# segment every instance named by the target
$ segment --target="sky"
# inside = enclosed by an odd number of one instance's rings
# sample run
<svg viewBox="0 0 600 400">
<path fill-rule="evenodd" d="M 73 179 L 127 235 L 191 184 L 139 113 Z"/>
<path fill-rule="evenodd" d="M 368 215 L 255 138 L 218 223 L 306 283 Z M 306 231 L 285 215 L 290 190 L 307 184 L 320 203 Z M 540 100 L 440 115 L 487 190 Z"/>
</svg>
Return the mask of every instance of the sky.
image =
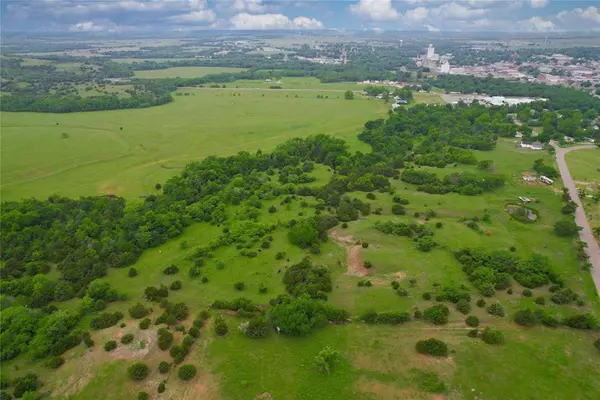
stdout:
<svg viewBox="0 0 600 400">
<path fill-rule="evenodd" d="M 318 29 L 379 31 L 396 30 L 441 32 L 445 31 L 564 32 L 579 31 L 600 32 L 600 0 L 455 0 L 451 1 L 429 0 L 344 0 L 325 1 L 315 0 L 302 1 L 282 0 L 278 1 L 258 0 L 0 0 L 0 21 L 3 31 L 53 32 L 107 32 L 190 31 L 204 29 L 258 30 L 271 29 L 310 30 Z"/>
</svg>

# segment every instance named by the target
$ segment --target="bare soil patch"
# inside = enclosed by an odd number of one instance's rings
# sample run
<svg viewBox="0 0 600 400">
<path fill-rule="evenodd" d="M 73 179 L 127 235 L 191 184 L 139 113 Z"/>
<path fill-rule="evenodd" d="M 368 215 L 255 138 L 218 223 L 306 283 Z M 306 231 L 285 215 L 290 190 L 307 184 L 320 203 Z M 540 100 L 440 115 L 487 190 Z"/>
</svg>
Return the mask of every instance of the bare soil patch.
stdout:
<svg viewBox="0 0 600 400">
<path fill-rule="evenodd" d="M 365 267 L 361 261 L 360 254 L 362 247 L 351 235 L 344 235 L 334 230 L 330 235 L 336 243 L 346 249 L 347 259 L 347 275 L 360 276 L 365 276 L 369 274 L 369 270 Z"/>
</svg>

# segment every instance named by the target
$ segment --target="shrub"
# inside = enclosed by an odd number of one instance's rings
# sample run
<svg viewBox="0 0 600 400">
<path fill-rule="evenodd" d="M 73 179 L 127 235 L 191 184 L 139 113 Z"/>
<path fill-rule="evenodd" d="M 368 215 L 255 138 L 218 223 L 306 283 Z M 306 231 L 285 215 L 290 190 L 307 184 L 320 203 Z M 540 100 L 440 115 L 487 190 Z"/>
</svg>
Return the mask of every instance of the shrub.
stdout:
<svg viewBox="0 0 600 400">
<path fill-rule="evenodd" d="M 170 369 L 170 365 L 169 363 L 165 361 L 161 361 L 158 367 L 159 373 L 163 374 L 167 373 Z"/>
<path fill-rule="evenodd" d="M 449 310 L 448 307 L 442 304 L 438 304 L 433 306 L 426 309 L 425 310 L 423 315 L 425 320 L 437 325 L 442 325 L 447 323 L 448 321 Z"/>
<path fill-rule="evenodd" d="M 140 303 L 137 303 L 137 304 L 128 309 L 129 314 L 132 318 L 137 319 L 147 316 L 150 312 L 151 311 Z"/>
<path fill-rule="evenodd" d="M 123 314 L 120 312 L 113 313 L 104 313 L 94 318 L 90 322 L 90 327 L 95 330 L 104 329 L 115 325 L 119 320 L 123 318 Z"/>
<path fill-rule="evenodd" d="M 373 267 L 373 263 L 371 261 L 365 260 L 363 264 L 364 267 L 368 269 L 372 268 Z"/>
<path fill-rule="evenodd" d="M 157 388 L 157 392 L 159 393 L 163 393 L 166 389 L 165 384 L 166 383 L 163 382 L 159 383 L 159 384 Z"/>
<path fill-rule="evenodd" d="M 424 316 L 423 315 L 422 311 L 417 309 L 418 310 L 415 310 L 413 317 L 416 319 L 420 319 Z"/>
<path fill-rule="evenodd" d="M 600 350 L 600 338 L 596 339 L 593 343 L 593 345 L 599 352 Z"/>
<path fill-rule="evenodd" d="M 330 372 L 333 365 L 337 359 L 339 355 L 339 353 L 329 347 L 326 347 L 322 350 L 321 350 L 315 358 L 315 364 L 317 368 L 320 372 L 328 374 Z"/>
<path fill-rule="evenodd" d="M 192 336 L 194 338 L 198 338 L 200 335 L 200 330 L 195 326 L 191 326 L 188 331 L 188 335 Z"/>
<path fill-rule="evenodd" d="M 471 311 L 471 307 L 470 303 L 466 300 L 464 299 L 460 299 L 456 304 L 456 309 L 461 313 L 466 315 L 467 314 Z"/>
<path fill-rule="evenodd" d="M 533 312 L 529 309 L 524 309 L 516 312 L 514 316 L 514 321 L 518 324 L 524 326 L 531 326 L 535 325 L 536 321 L 536 318 Z"/>
<path fill-rule="evenodd" d="M 485 327 L 482 333 L 482 340 L 487 344 L 503 344 L 505 341 L 504 334 L 500 331 L 490 326 L 486 326 L 488 327 Z"/>
<path fill-rule="evenodd" d="M 173 334 L 166 329 L 162 328 L 158 330 L 158 345 L 161 350 L 166 350 L 172 345 L 173 339 Z"/>
<path fill-rule="evenodd" d="M 106 342 L 104 346 L 104 350 L 107 352 L 109 352 L 113 350 L 117 347 L 117 342 L 113 340 L 109 340 L 111 341 Z"/>
<path fill-rule="evenodd" d="M 84 332 L 82 336 L 82 338 L 86 347 L 90 348 L 94 346 L 94 341 L 92 340 L 90 335 L 89 332 Z"/>
<path fill-rule="evenodd" d="M 202 276 L 201 282 L 204 283 L 208 283 L 209 281 L 209 279 L 208 278 L 204 276 L 203 278 Z"/>
<path fill-rule="evenodd" d="M 397 291 L 397 294 L 402 297 L 405 297 L 409 294 L 407 289 L 403 288 L 399 288 Z"/>
<path fill-rule="evenodd" d="M 196 375 L 197 371 L 196 367 L 190 364 L 186 364 L 186 365 L 181 366 L 178 371 L 178 375 L 181 380 L 188 381 L 190 380 Z"/>
<path fill-rule="evenodd" d="M 176 359 L 179 357 L 185 356 L 187 352 L 185 350 L 182 345 L 176 344 L 171 347 L 169 351 L 170 356 Z"/>
<path fill-rule="evenodd" d="M 486 303 L 484 299 L 479 299 L 476 303 L 477 306 L 481 308 L 485 307 Z"/>
<path fill-rule="evenodd" d="M 478 336 L 478 329 L 473 329 L 468 332 L 468 337 L 475 338 Z"/>
<path fill-rule="evenodd" d="M 347 229 L 348 228 L 348 224 L 347 222 L 343 222 L 341 225 L 341 226 L 343 229 Z"/>
<path fill-rule="evenodd" d="M 528 289 L 524 289 L 526 290 L 523 290 L 522 295 L 525 297 L 532 297 L 532 291 Z"/>
<path fill-rule="evenodd" d="M 245 284 L 242 282 L 237 282 L 234 284 L 234 288 L 238 291 L 243 291 L 245 287 Z"/>
<path fill-rule="evenodd" d="M 240 330 L 247 336 L 251 338 L 262 338 L 267 337 L 271 329 L 271 325 L 266 318 L 261 316 L 257 316 L 244 323 L 240 326 Z"/>
<path fill-rule="evenodd" d="M 225 321 L 222 316 L 218 315 L 215 319 L 214 325 L 214 329 L 215 333 L 219 336 L 223 336 L 227 334 L 228 332 L 228 327 Z"/>
<path fill-rule="evenodd" d="M 275 213 L 277 210 L 275 206 L 273 205 L 269 207 L 268 210 L 269 213 Z"/>
<path fill-rule="evenodd" d="M 551 295 L 551 299 L 553 303 L 560 304 L 568 304 L 575 300 L 577 296 L 571 289 L 565 288 L 563 288 L 556 291 Z"/>
<path fill-rule="evenodd" d="M 443 223 L 441 222 L 436 222 L 435 227 L 439 229 L 443 227 Z"/>
<path fill-rule="evenodd" d="M 172 282 L 170 286 L 170 290 L 177 291 L 175 290 L 180 290 L 182 287 L 182 282 L 178 280 L 173 282 Z"/>
<path fill-rule="evenodd" d="M 150 325 L 151 321 L 149 318 L 146 318 L 139 322 L 139 328 L 143 330 L 148 329 Z"/>
<path fill-rule="evenodd" d="M 45 366 L 51 369 L 56 369 L 63 365 L 65 361 L 62 357 L 58 356 L 54 356 L 49 358 L 45 360 Z"/>
<path fill-rule="evenodd" d="M 416 378 L 417 383 L 420 390 L 428 393 L 442 393 L 446 391 L 446 384 L 440 380 L 439 376 L 434 372 L 426 372 L 418 371 Z"/>
<path fill-rule="evenodd" d="M 397 281 L 393 281 L 392 280 L 391 285 L 394 290 L 396 290 L 400 287 L 400 283 Z"/>
<path fill-rule="evenodd" d="M 437 244 L 433 239 L 431 236 L 423 236 L 416 240 L 416 248 L 421 251 L 424 252 L 428 252 L 432 250 Z"/>
<path fill-rule="evenodd" d="M 418 341 L 416 345 L 416 349 L 418 353 L 428 355 L 441 357 L 445 357 L 449 355 L 448 346 L 444 342 L 434 338 L 430 338 L 430 339 Z"/>
<path fill-rule="evenodd" d="M 394 204 L 391 210 L 393 214 L 398 215 L 404 215 L 406 214 L 406 210 L 405 209 L 402 205 L 398 204 Z"/>
<path fill-rule="evenodd" d="M 199 329 L 203 327 L 205 323 L 203 319 L 198 318 L 193 321 L 194 328 L 195 327 Z"/>
<path fill-rule="evenodd" d="M 14 397 L 19 398 L 23 397 L 26 392 L 34 392 L 38 389 L 41 384 L 38 380 L 36 375 L 32 373 L 29 373 L 26 375 L 15 379 L 13 383 L 14 387 L 13 392 Z"/>
<path fill-rule="evenodd" d="M 139 392 L 138 395 L 138 400 L 149 400 L 149 394 L 146 392 Z"/>
<path fill-rule="evenodd" d="M 179 269 L 176 265 L 172 264 L 171 264 L 163 270 L 163 273 L 166 275 L 170 275 L 175 274 L 179 272 Z"/>
<path fill-rule="evenodd" d="M 362 248 L 367 249 L 369 247 L 369 243 L 367 242 L 362 242 Z"/>
<path fill-rule="evenodd" d="M 423 293 L 422 298 L 425 300 L 431 300 L 432 296 L 431 294 L 432 293 L 427 292 Z"/>
<path fill-rule="evenodd" d="M 563 322 L 566 326 L 577 329 L 598 329 L 598 323 L 596 319 L 590 314 L 578 314 L 565 318 Z"/>
<path fill-rule="evenodd" d="M 487 310 L 489 314 L 498 316 L 503 317 L 505 316 L 505 312 L 501 304 L 499 303 L 495 303 L 491 305 L 490 305 Z"/>
<path fill-rule="evenodd" d="M 148 374 L 149 370 L 148 366 L 144 363 L 140 362 L 137 362 L 133 364 L 128 368 L 128 374 L 131 379 L 136 381 L 140 381 L 146 378 Z"/>
<path fill-rule="evenodd" d="M 468 316 L 465 321 L 466 325 L 470 327 L 478 327 L 480 322 L 478 317 L 476 316 L 470 315 L 472 316 Z"/>
<path fill-rule="evenodd" d="M 138 275 L 137 269 L 132 267 L 132 268 L 129 269 L 128 274 L 129 277 L 134 277 Z"/>
<path fill-rule="evenodd" d="M 577 234 L 581 228 L 572 220 L 565 220 L 563 221 L 557 221 L 554 225 L 554 232 L 557 236 L 564 237 L 568 237 L 573 236 Z"/>
<path fill-rule="evenodd" d="M 546 303 L 545 298 L 542 296 L 540 296 L 535 299 L 535 303 L 539 305 L 545 305 Z"/>
</svg>

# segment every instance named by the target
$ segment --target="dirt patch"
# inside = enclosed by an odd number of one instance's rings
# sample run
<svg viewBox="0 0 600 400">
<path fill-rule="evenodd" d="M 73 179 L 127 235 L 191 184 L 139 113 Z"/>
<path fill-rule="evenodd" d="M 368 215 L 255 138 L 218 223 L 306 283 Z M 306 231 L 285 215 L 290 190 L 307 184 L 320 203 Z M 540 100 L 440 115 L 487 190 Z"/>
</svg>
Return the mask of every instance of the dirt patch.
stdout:
<svg viewBox="0 0 600 400">
<path fill-rule="evenodd" d="M 357 391 L 364 393 L 373 394 L 375 398 L 384 400 L 411 399 L 428 399 L 429 395 L 418 391 L 417 389 L 411 388 L 400 388 L 390 383 L 383 383 L 376 380 L 361 376 L 357 383 Z"/>
<path fill-rule="evenodd" d="M 143 358 L 149 354 L 152 348 L 156 346 L 157 340 L 157 333 L 153 330 L 144 330 L 137 333 L 132 343 L 125 345 L 119 345 L 116 349 L 106 354 L 112 358 L 119 359 L 134 359 Z M 118 331 L 116 336 L 120 339 L 123 333 L 122 331 Z"/>
<path fill-rule="evenodd" d="M 254 400 L 273 400 L 273 398 L 271 394 L 267 392 L 260 394 L 254 397 Z"/>
<path fill-rule="evenodd" d="M 365 268 L 360 258 L 360 252 L 363 246 L 355 243 L 357 242 L 351 235 L 343 235 L 336 231 L 330 232 L 330 237 L 339 245 L 345 248 L 347 256 L 347 275 L 360 276 L 365 276 L 369 274 L 369 270 Z"/>
</svg>

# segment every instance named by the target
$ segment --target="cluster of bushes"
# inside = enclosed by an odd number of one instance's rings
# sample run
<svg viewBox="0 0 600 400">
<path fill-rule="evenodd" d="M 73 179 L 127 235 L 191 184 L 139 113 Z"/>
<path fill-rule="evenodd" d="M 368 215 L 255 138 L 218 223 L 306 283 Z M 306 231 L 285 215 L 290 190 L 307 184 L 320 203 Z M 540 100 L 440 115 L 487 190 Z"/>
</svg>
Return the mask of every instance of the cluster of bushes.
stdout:
<svg viewBox="0 0 600 400">
<path fill-rule="evenodd" d="M 560 320 L 556 317 L 546 313 L 544 310 L 538 309 L 533 311 L 530 309 L 521 309 L 516 312 L 513 317 L 514 322 L 520 325 L 530 327 L 540 323 L 548 327 L 556 327 L 562 324 L 565 326 L 577 329 L 591 330 L 600 328 L 600 325 L 598 321 L 593 315 L 588 313 L 584 314 L 575 314 L 570 316 L 564 317 Z"/>
<path fill-rule="evenodd" d="M 146 378 L 149 372 L 149 367 L 144 363 L 141 362 L 137 362 L 128 367 L 127 371 L 130 378 L 131 379 L 135 381 L 140 381 Z"/>
<path fill-rule="evenodd" d="M 248 321 L 241 323 L 239 327 L 240 331 L 250 338 L 262 338 L 267 337 L 271 329 L 271 325 L 267 318 L 263 316 L 256 316 Z"/>
<path fill-rule="evenodd" d="M 372 282 L 370 280 L 366 279 L 361 279 L 363 280 L 359 280 L 357 284 L 358 287 L 370 287 L 372 286 Z"/>
<path fill-rule="evenodd" d="M 166 350 L 170 348 L 173 342 L 174 338 L 173 334 L 165 328 L 161 328 L 157 330 L 158 340 L 158 345 L 161 350 Z"/>
<path fill-rule="evenodd" d="M 546 256 L 535 254 L 525 259 L 521 259 L 510 252 L 501 250 L 489 252 L 482 249 L 472 249 L 464 248 L 455 252 L 455 257 L 463 266 L 463 270 L 469 277 L 474 286 L 478 288 L 484 296 L 492 296 L 496 290 L 503 290 L 510 286 L 512 277 L 519 283 L 528 288 L 534 288 L 550 283 L 561 283 L 560 279 L 550 267 L 550 260 Z"/>
<path fill-rule="evenodd" d="M 374 311 L 368 311 L 360 316 L 360 320 L 368 324 L 399 324 L 404 323 L 410 321 L 410 314 L 407 312 L 384 312 L 378 313 Z"/>
<path fill-rule="evenodd" d="M 125 316 L 119 311 L 112 313 L 106 312 L 108 313 L 103 313 L 93 318 L 90 322 L 90 328 L 94 330 L 98 330 L 107 328 L 116 325 L 118 321 L 119 321 Z"/>
<path fill-rule="evenodd" d="M 210 307 L 214 309 L 237 311 L 242 310 L 248 313 L 252 313 L 253 314 L 261 310 L 257 305 L 253 304 L 250 300 L 246 298 L 241 297 L 231 301 L 221 300 L 216 300 L 211 303 Z"/>
<path fill-rule="evenodd" d="M 222 336 L 226 335 L 229 331 L 229 329 L 224 318 L 220 315 L 215 316 L 214 327 L 214 331 L 218 336 Z"/>
<path fill-rule="evenodd" d="M 452 192 L 470 196 L 480 195 L 484 192 L 493 190 L 504 186 L 506 180 L 504 176 L 498 175 L 488 175 L 482 179 L 469 172 L 457 173 L 453 173 L 444 177 L 441 181 L 435 173 L 408 168 L 403 171 L 401 175 L 401 180 L 408 183 L 418 185 L 417 190 L 427 193 L 434 194 L 444 194 Z"/>
<path fill-rule="evenodd" d="M 190 380 L 196 375 L 197 371 L 196 367 L 190 364 L 186 364 L 181 366 L 178 371 L 178 376 L 181 380 L 188 381 Z"/>
<path fill-rule="evenodd" d="M 168 297 L 169 293 L 168 289 L 166 286 L 162 285 L 158 288 L 151 286 L 145 288 L 144 293 L 145 298 L 150 301 L 157 302 L 158 302 L 167 297 Z"/>
<path fill-rule="evenodd" d="M 169 353 L 173 359 L 175 364 L 180 364 L 184 360 L 186 355 L 189 353 L 191 346 L 194 342 L 196 338 L 192 335 L 188 334 L 184 336 L 184 337 L 181 345 L 177 344 L 172 346 L 169 351 Z"/>
<path fill-rule="evenodd" d="M 423 319 L 436 325 L 445 325 L 448 321 L 449 310 L 447 306 L 443 304 L 437 304 L 424 310 L 423 315 Z"/>
<path fill-rule="evenodd" d="M 166 299 L 161 302 L 161 307 L 164 307 L 164 312 L 155 320 L 155 324 L 160 324 L 165 323 L 168 325 L 175 325 L 178 321 L 182 321 L 186 319 L 189 314 L 189 310 L 186 304 L 182 302 L 178 303 L 169 303 Z"/>
<path fill-rule="evenodd" d="M 447 344 L 440 340 L 433 338 L 424 340 L 418 341 L 415 346 L 418 353 L 428 355 L 440 357 L 447 357 L 449 353 Z"/>
<path fill-rule="evenodd" d="M 138 319 L 145 317 L 150 314 L 150 309 L 145 307 L 141 303 L 137 303 L 137 304 L 131 307 L 128 311 L 131 318 Z"/>
<path fill-rule="evenodd" d="M 325 267 L 317 267 L 313 266 L 308 258 L 304 258 L 301 262 L 293 265 L 287 269 L 284 275 L 283 282 L 286 288 L 287 292 L 294 296 L 298 296 L 306 294 L 313 298 L 327 300 L 326 292 L 331 292 L 332 288 L 331 271 Z"/>
</svg>

